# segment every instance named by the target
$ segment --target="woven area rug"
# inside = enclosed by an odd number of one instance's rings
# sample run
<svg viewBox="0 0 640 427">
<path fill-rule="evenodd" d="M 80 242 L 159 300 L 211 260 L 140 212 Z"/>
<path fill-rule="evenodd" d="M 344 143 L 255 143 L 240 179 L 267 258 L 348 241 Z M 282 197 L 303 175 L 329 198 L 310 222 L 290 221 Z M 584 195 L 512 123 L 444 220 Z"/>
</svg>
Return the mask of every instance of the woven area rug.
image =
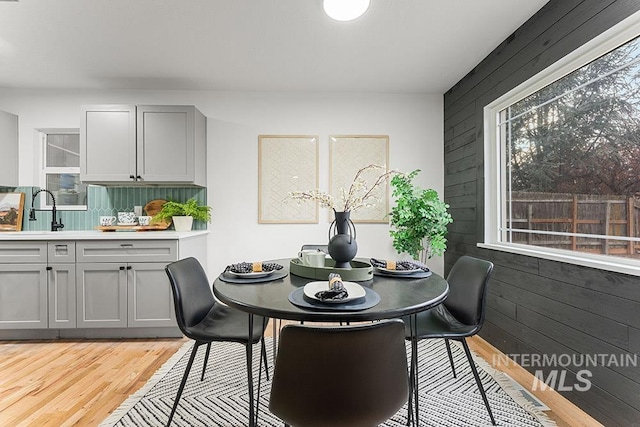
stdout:
<svg viewBox="0 0 640 427">
<path fill-rule="evenodd" d="M 246 379 L 244 345 L 232 343 L 213 343 L 204 381 L 199 381 L 206 345 L 200 348 L 171 426 L 244 426 L 248 424 L 248 398 Z M 453 378 L 443 340 L 423 340 L 419 342 L 420 378 L 420 426 L 491 426 L 490 420 L 461 346 L 452 341 L 452 350 L 458 378 Z M 103 422 L 100 426 L 162 426 L 166 423 L 193 344 L 187 343 L 153 376 L 143 388 L 130 397 Z M 476 364 L 497 424 L 503 426 L 555 426 L 554 422 L 549 419 L 529 401 L 521 397 L 506 376 L 490 367 L 483 359 L 476 358 Z M 259 426 L 283 426 L 282 422 L 268 411 L 268 402 L 270 383 L 263 378 L 260 393 Z M 406 426 L 407 409 L 406 405 L 382 426 L 399 427 Z M 256 391 L 259 353 L 259 346 L 254 346 L 254 368 Z M 273 368 L 271 341 L 267 338 L 269 366 Z"/>
</svg>

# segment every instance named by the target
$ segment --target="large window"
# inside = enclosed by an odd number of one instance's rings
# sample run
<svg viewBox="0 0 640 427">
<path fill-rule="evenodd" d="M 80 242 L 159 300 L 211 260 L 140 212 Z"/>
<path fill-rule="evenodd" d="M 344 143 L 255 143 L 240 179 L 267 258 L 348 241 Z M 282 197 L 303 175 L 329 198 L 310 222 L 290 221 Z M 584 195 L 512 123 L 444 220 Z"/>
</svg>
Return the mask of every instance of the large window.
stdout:
<svg viewBox="0 0 640 427">
<path fill-rule="evenodd" d="M 492 143 L 487 152 L 488 178 L 487 243 L 516 248 L 527 248 L 534 253 L 562 255 L 584 260 L 586 265 L 597 265 L 607 259 L 620 258 L 619 262 L 640 270 L 640 39 L 637 28 L 631 40 L 628 22 L 621 29 L 616 29 L 585 47 L 489 106 L 485 109 L 486 141 Z"/>
<path fill-rule="evenodd" d="M 60 210 L 87 210 L 87 185 L 80 182 L 79 147 L 79 131 L 74 129 L 49 129 L 40 131 L 39 135 L 43 150 L 42 187 L 47 189 L 53 193 L 56 199 L 56 207 Z M 47 193 L 46 198 L 41 196 L 41 209 L 49 209 L 53 206 L 51 198 Z"/>
</svg>

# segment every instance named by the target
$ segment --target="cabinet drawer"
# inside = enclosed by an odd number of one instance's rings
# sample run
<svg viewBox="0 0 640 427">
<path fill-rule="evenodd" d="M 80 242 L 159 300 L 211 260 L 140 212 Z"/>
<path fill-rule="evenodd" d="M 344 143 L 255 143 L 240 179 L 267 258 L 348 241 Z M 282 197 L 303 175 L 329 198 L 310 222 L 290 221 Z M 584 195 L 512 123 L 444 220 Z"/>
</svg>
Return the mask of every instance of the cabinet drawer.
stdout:
<svg viewBox="0 0 640 427">
<path fill-rule="evenodd" d="M 0 243 L 0 263 L 22 264 L 31 263 L 47 263 L 47 242 L 41 241 L 30 241 L 26 242 L 14 241 L 10 242 L 4 242 Z"/>
<path fill-rule="evenodd" d="M 76 259 L 78 263 L 93 262 L 169 262 L 177 260 L 177 241 L 173 240 L 116 240 L 112 241 L 78 241 L 76 244 Z"/>
<path fill-rule="evenodd" d="M 59 263 L 75 263 L 75 241 L 57 241 L 53 242 L 48 242 L 48 264 Z"/>
</svg>

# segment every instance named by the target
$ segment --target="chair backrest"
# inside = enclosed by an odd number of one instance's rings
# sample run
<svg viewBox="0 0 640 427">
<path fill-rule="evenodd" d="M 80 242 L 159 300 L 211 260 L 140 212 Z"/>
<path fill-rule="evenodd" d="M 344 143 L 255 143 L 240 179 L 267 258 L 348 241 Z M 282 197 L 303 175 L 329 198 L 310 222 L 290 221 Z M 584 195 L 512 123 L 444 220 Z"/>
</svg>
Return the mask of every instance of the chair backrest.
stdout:
<svg viewBox="0 0 640 427">
<path fill-rule="evenodd" d="M 490 277 L 493 271 L 493 263 L 488 261 L 468 256 L 462 256 L 456 262 L 447 276 L 447 280 L 449 284 L 450 290 L 449 294 L 444 302 L 445 307 L 457 320 L 467 325 L 474 325 L 481 327 L 484 321 L 484 313 L 487 285 Z"/>
<path fill-rule="evenodd" d="M 174 298 L 174 302 L 177 322 L 182 332 L 189 338 L 193 338 L 189 332 L 189 328 L 201 322 L 215 304 L 215 300 L 209 286 L 209 282 L 205 272 L 198 260 L 192 257 L 190 257 L 168 264 L 165 269 L 170 281 Z"/>
<path fill-rule="evenodd" d="M 397 412 L 408 399 L 407 358 L 404 341 L 404 324 L 399 319 L 385 321 L 349 326 L 322 327 L 290 324 L 282 328 L 272 383 L 269 410 L 288 424 L 307 427 L 322 426 L 376 427 Z"/>
</svg>

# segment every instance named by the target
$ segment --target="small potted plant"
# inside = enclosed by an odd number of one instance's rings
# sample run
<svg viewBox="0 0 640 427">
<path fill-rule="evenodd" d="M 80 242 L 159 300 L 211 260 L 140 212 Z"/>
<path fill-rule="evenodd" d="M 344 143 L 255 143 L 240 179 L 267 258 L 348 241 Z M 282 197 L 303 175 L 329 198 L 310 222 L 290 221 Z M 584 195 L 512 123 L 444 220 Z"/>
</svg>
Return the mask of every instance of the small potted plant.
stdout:
<svg viewBox="0 0 640 427">
<path fill-rule="evenodd" d="M 393 194 L 396 198 L 396 203 L 390 214 L 390 224 L 395 229 L 390 231 L 393 241 L 393 246 L 399 254 L 407 253 L 415 259 L 424 262 L 434 255 L 441 256 L 447 248 L 447 227 L 453 220 L 448 211 L 449 205 L 440 200 L 436 191 L 432 189 L 421 189 L 413 184 L 412 180 L 421 170 L 415 170 L 408 174 L 399 174 L 394 176 L 390 183 L 393 188 Z"/>
<path fill-rule="evenodd" d="M 205 222 L 210 222 L 211 218 L 210 207 L 205 205 L 199 205 L 196 199 L 192 198 L 183 203 L 174 201 L 169 201 L 164 204 L 161 209 L 152 219 L 152 221 L 159 221 L 172 220 L 176 231 L 191 231 L 193 219 Z"/>
</svg>

